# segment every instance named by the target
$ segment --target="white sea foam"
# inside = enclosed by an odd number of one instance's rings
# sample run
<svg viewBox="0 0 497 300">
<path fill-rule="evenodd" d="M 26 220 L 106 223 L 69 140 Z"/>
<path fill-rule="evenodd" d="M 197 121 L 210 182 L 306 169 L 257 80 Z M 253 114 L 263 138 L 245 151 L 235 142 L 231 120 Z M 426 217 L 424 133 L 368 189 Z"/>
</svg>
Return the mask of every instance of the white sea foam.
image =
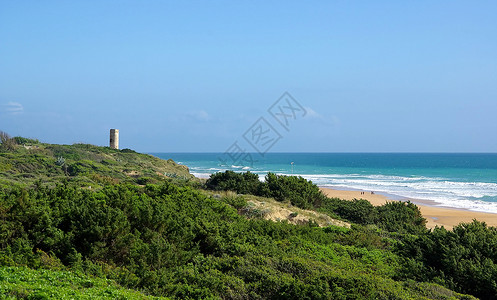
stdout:
<svg viewBox="0 0 497 300">
<path fill-rule="evenodd" d="M 497 213 L 497 202 L 482 201 L 484 197 L 497 197 L 497 183 L 481 182 L 469 182 L 453 181 L 437 177 L 410 177 L 379 175 L 353 175 L 344 175 L 334 176 L 322 175 L 318 176 L 312 175 L 299 175 L 310 180 L 319 185 L 347 189 L 354 189 L 387 193 L 407 198 L 423 200 L 431 200 L 440 205 L 479 211 L 493 212 Z"/>
<path fill-rule="evenodd" d="M 205 179 L 209 178 L 212 173 L 202 173 L 192 172 L 191 174 L 198 178 L 205 178 Z"/>
</svg>

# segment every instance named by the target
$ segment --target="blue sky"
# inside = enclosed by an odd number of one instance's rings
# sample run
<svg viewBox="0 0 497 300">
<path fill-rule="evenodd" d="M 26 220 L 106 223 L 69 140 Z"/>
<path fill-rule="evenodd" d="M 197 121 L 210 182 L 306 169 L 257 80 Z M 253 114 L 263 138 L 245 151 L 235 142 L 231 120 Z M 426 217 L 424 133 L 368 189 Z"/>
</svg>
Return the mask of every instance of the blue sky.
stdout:
<svg viewBox="0 0 497 300">
<path fill-rule="evenodd" d="M 497 1 L 127 1 L 1 1 L 0 6 L 0 129 L 11 134 L 37 138 L 44 142 L 72 144 L 78 142 L 107 145 L 109 128 L 119 128 L 121 133 L 121 147 L 148 152 L 223 152 L 236 141 L 244 141 L 242 136 L 261 116 L 274 123 L 267 109 L 287 91 L 307 110 L 307 115 L 294 118 L 288 131 L 275 122 L 273 128 L 283 136 L 270 151 L 346 152 L 497 152 Z"/>
</svg>

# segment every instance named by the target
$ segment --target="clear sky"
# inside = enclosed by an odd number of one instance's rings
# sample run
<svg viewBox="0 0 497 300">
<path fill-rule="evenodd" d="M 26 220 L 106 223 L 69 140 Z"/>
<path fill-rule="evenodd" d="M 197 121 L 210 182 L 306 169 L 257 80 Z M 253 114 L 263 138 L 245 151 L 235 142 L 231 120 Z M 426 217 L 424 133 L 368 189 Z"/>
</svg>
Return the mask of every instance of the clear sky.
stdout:
<svg viewBox="0 0 497 300">
<path fill-rule="evenodd" d="M 121 129 L 121 147 L 148 152 L 223 152 L 236 141 L 243 141 L 243 134 L 262 116 L 283 136 L 270 150 L 296 152 L 497 152 L 497 1 L 109 1 L 16 1 L 0 0 L 0 129 L 14 135 L 37 138 L 44 142 L 72 144 L 78 142 L 107 145 L 110 127 Z M 297 115 L 287 132 L 266 111 L 287 90 L 307 111 L 306 116 Z"/>
</svg>

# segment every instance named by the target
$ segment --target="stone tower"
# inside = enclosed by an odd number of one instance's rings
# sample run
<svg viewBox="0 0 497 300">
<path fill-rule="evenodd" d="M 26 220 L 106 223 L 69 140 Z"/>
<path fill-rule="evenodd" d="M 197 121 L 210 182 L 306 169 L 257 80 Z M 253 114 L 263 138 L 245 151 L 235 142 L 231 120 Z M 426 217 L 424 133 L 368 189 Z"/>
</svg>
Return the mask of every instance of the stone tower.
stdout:
<svg viewBox="0 0 497 300">
<path fill-rule="evenodd" d="M 119 130 L 117 129 L 110 129 L 110 148 L 115 149 L 119 149 Z"/>
</svg>

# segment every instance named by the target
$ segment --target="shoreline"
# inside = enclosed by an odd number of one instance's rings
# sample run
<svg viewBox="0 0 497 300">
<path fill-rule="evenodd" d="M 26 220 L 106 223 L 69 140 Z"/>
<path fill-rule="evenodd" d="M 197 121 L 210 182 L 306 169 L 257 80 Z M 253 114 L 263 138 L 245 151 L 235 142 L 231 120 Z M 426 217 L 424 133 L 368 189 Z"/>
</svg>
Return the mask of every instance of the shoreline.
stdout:
<svg viewBox="0 0 497 300">
<path fill-rule="evenodd" d="M 475 219 L 485 222 L 489 226 L 497 227 L 497 214 L 472 211 L 466 209 L 437 206 L 435 206 L 435 201 L 411 199 L 405 199 L 405 201 L 411 201 L 419 207 L 422 214 L 427 220 L 426 227 L 432 229 L 438 226 L 443 226 L 447 229 L 451 229 L 455 226 L 462 222 L 466 223 L 471 222 Z M 380 194 L 372 194 L 369 192 L 365 192 L 365 194 L 361 195 L 362 191 L 356 190 L 339 190 L 326 187 L 320 187 L 320 189 L 327 197 L 334 197 L 346 200 L 359 199 L 363 199 L 368 200 L 373 206 L 380 206 L 388 202 L 395 201 L 404 201 L 396 199 Z"/>
</svg>

